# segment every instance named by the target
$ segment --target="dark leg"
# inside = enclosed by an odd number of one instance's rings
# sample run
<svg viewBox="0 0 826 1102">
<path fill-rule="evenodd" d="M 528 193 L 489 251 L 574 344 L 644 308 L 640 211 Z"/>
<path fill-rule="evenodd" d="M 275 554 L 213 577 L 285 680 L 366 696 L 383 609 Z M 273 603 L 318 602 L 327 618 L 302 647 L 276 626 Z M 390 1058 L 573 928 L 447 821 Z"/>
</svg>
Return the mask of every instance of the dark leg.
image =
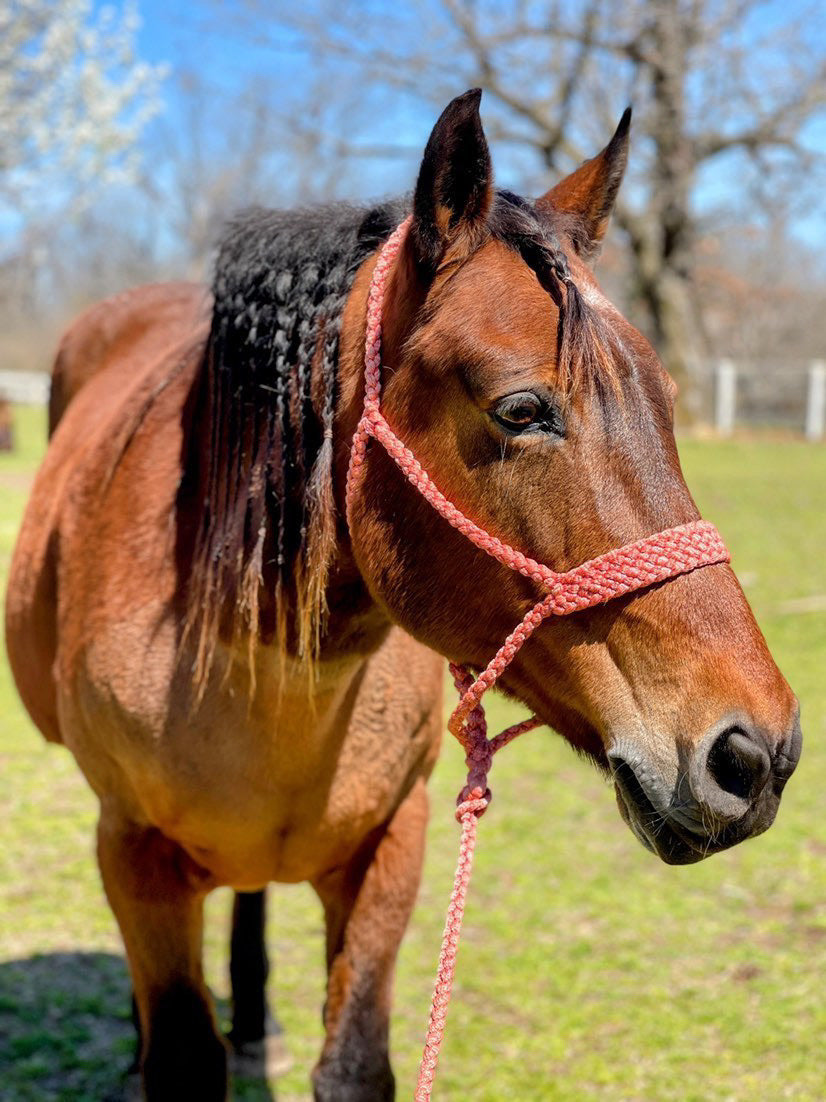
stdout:
<svg viewBox="0 0 826 1102">
<path fill-rule="evenodd" d="M 264 891 L 250 893 L 236 893 L 234 900 L 231 941 L 230 973 L 233 1002 L 233 1015 L 230 1039 L 237 1048 L 250 1041 L 261 1041 L 265 1035 L 267 1023 L 266 985 L 269 973 L 269 964 L 265 941 L 265 920 L 266 897 Z"/>
<path fill-rule="evenodd" d="M 395 1097 L 395 1083 L 388 1056 L 388 1041 L 392 980 L 398 949 L 414 904 L 420 879 L 427 814 L 427 800 L 424 782 L 418 781 L 383 833 L 345 868 L 333 872 L 314 885 L 324 905 L 327 930 L 328 990 L 324 1013 L 326 1037 L 321 1057 L 313 1073 L 315 1102 L 391 1102 Z"/>
<path fill-rule="evenodd" d="M 229 1037 L 235 1053 L 234 1066 L 237 1074 L 278 1076 L 288 1070 L 290 1062 L 283 1040 L 283 1031 L 267 1006 L 266 987 L 269 971 L 269 964 L 266 946 L 266 892 L 262 891 L 249 893 L 236 893 L 233 910 L 230 967 L 233 1007 L 232 1028 Z"/>
<path fill-rule="evenodd" d="M 133 1025 L 135 1029 L 135 1039 L 136 1043 L 132 1061 L 129 1067 L 128 1074 L 139 1074 L 142 1050 L 142 1041 L 140 1019 L 137 1002 L 133 993 L 131 1000 L 131 1017 Z"/>
<path fill-rule="evenodd" d="M 146 1102 L 176 1102 L 190 1098 L 205 1102 L 225 1102 L 228 1088 L 226 1047 L 217 1032 L 210 997 L 203 979 L 201 959 L 203 899 L 210 885 L 204 874 L 179 847 L 157 831 L 103 815 L 98 828 L 98 859 L 107 896 L 120 926 L 130 966 L 142 1037 L 141 1068 Z"/>
</svg>

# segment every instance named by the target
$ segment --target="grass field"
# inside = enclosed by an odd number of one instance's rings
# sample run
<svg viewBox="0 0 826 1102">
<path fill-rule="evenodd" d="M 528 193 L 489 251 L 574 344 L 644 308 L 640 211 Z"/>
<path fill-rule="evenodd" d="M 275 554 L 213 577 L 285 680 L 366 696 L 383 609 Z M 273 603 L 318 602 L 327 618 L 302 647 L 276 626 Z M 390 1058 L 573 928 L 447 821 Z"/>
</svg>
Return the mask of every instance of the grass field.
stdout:
<svg viewBox="0 0 826 1102">
<path fill-rule="evenodd" d="M 806 743 L 802 764 L 787 790 L 777 823 L 768 834 L 699 865 L 669 869 L 642 850 L 619 819 L 610 787 L 553 736 L 540 730 L 515 743 L 495 763 L 496 804 L 483 822 L 452 1011 L 436 1089 L 436 1099 L 684 1102 L 826 1099 L 826 804 L 826 448 L 781 441 L 686 442 L 681 446 L 686 475 L 706 516 L 720 525 L 776 658 L 801 699 Z M 92 851 L 95 804 L 67 752 L 44 744 L 21 709 L 5 663 L 0 661 L 0 1098 L 5 1102 L 118 1099 L 131 1044 L 126 971 L 114 921 L 103 899 Z M 458 750 L 448 745 L 432 785 L 434 810 L 423 889 L 400 959 L 393 1026 L 393 1050 L 401 1100 L 411 1096 L 456 848 L 452 801 L 463 773 Z M 314 895 L 303 887 L 273 889 L 269 941 L 275 965 L 272 989 L 295 1065 L 276 1085 L 241 1084 L 236 1097 L 296 1102 L 309 1098 L 308 1075 L 320 1047 L 323 985 L 321 917 Z M 0 459 L 0 574 L 3 578 L 43 437 L 41 415 L 25 409 L 19 415 L 20 452 Z M 229 894 L 219 891 L 208 902 L 208 972 L 218 999 L 225 1001 Z"/>
</svg>

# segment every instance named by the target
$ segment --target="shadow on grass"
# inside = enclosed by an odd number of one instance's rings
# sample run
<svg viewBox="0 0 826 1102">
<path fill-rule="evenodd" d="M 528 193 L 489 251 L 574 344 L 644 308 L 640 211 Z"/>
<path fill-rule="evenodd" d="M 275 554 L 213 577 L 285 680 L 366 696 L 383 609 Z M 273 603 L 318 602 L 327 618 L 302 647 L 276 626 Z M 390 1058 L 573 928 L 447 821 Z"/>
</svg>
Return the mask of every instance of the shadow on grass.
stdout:
<svg viewBox="0 0 826 1102">
<path fill-rule="evenodd" d="M 56 952 L 0 963 L 0 1102 L 129 1102 L 141 1096 L 134 1082 L 126 1076 L 134 1053 L 135 1037 L 130 1010 L 131 988 L 124 958 L 103 952 Z M 235 1082 L 234 1096 L 238 1102 L 275 1102 L 275 1096 L 262 1077 L 245 1079 Z M 219 1018 L 227 1008 L 218 1006 Z"/>
</svg>

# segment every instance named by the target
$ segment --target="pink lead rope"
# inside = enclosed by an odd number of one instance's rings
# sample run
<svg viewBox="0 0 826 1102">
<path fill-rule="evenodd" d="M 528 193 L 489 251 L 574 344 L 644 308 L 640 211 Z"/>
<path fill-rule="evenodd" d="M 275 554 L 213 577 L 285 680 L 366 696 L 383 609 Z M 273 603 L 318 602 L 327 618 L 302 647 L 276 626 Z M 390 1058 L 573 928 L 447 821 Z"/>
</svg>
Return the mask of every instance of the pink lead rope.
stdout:
<svg viewBox="0 0 826 1102">
<path fill-rule="evenodd" d="M 495 753 L 517 736 L 540 725 L 541 721 L 535 715 L 489 739 L 482 700 L 536 628 L 549 616 L 560 616 L 588 608 L 704 566 L 728 562 L 731 557 L 715 526 L 703 520 L 666 530 L 608 552 L 562 574 L 526 556 L 478 526 L 445 497 L 409 449 L 397 437 L 380 411 L 382 310 L 387 278 L 412 220 L 408 217 L 387 240 L 376 263 L 368 296 L 365 353 L 365 408 L 352 442 L 346 492 L 348 521 L 355 491 L 363 477 L 368 439 L 376 438 L 412 484 L 443 518 L 483 551 L 541 585 L 548 592 L 524 617 L 480 675 L 476 679 L 466 667 L 452 664 L 450 668 L 460 698 L 447 726 L 466 751 L 467 781 L 459 795 L 456 817 L 461 825 L 459 858 L 444 932 L 423 1055 L 415 1095 L 415 1102 L 429 1102 L 444 1030 L 476 840 L 478 818 L 484 813 L 492 797 L 486 781 Z"/>
</svg>

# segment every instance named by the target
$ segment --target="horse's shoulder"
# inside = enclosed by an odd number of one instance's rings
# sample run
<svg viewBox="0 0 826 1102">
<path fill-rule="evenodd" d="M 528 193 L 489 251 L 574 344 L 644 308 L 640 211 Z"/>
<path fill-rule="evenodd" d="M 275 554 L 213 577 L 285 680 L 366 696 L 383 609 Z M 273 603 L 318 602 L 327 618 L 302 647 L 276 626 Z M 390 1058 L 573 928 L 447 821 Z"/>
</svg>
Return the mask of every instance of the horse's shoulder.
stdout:
<svg viewBox="0 0 826 1102">
<path fill-rule="evenodd" d="M 52 372 L 49 423 L 50 434 L 54 432 L 70 402 L 89 380 L 106 370 L 120 376 L 132 372 L 137 362 L 148 363 L 156 359 L 170 343 L 192 331 L 210 314 L 211 299 L 207 288 L 200 283 L 171 282 L 139 286 L 91 305 L 66 329 L 60 341 Z"/>
<path fill-rule="evenodd" d="M 85 580 L 75 592 L 92 596 L 92 583 L 123 572 L 135 541 L 152 539 L 151 525 L 167 526 L 181 474 L 185 410 L 202 360 L 208 332 L 208 320 L 190 329 L 173 329 L 150 358 L 124 351 L 124 356 L 88 380 L 69 405 L 49 445 L 34 482 L 16 546 L 9 582 L 10 613 L 21 626 L 33 618 L 52 621 L 57 611 L 43 607 L 43 594 L 52 594 L 52 604 L 60 608 L 59 580 L 71 577 L 72 587 Z"/>
<path fill-rule="evenodd" d="M 82 450 L 88 457 L 124 448 L 123 432 L 131 440 L 148 415 L 155 422 L 174 417 L 201 362 L 209 327 L 208 297 L 204 288 L 195 284 L 162 284 L 140 287 L 97 305 L 80 318 L 64 340 L 58 359 L 63 356 L 72 371 L 74 364 L 84 365 L 87 374 L 52 441 L 47 458 L 59 463 L 68 457 L 76 464 Z"/>
</svg>

